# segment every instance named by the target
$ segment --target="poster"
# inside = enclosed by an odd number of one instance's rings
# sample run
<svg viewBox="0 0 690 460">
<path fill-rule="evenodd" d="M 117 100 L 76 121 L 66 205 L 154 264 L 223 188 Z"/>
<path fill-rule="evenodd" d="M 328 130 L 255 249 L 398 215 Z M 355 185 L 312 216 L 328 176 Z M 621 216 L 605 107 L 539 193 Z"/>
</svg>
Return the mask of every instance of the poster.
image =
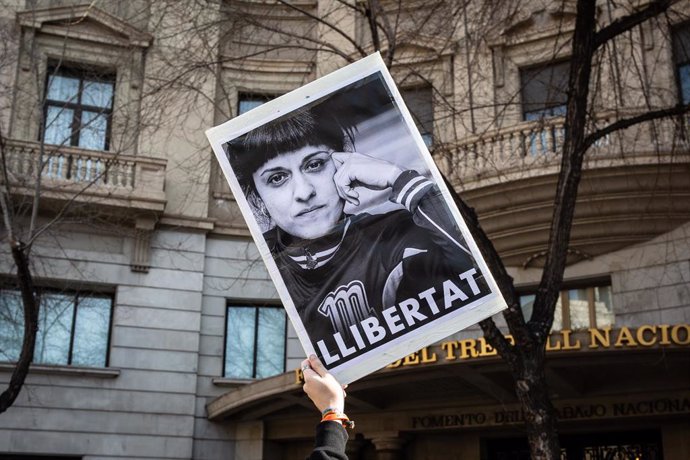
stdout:
<svg viewBox="0 0 690 460">
<path fill-rule="evenodd" d="M 352 382 L 402 357 L 501 311 L 506 305 L 450 195 L 415 124 L 380 56 L 376 53 L 207 131 L 209 140 L 306 354 L 315 353 L 342 384 Z"/>
</svg>

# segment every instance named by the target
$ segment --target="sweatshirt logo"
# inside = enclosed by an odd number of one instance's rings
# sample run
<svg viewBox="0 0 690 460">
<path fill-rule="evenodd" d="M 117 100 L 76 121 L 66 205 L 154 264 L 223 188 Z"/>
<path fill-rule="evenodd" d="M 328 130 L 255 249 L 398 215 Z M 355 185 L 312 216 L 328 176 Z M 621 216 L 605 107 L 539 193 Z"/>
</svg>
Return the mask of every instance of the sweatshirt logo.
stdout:
<svg viewBox="0 0 690 460">
<path fill-rule="evenodd" d="M 346 337 L 350 335 L 349 326 L 353 324 L 357 324 L 361 321 L 373 315 L 374 313 L 368 302 L 363 284 L 358 280 L 354 280 L 348 284 L 337 288 L 326 296 L 318 308 L 319 313 L 329 318 L 331 322 L 334 332 L 339 332 Z"/>
</svg>

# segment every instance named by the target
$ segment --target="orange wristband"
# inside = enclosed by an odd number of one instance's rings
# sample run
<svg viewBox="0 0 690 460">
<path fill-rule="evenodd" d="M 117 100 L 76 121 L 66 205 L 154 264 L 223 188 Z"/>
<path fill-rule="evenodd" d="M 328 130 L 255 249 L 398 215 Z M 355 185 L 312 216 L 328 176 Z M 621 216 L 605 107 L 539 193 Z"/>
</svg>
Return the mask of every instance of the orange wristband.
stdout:
<svg viewBox="0 0 690 460">
<path fill-rule="evenodd" d="M 344 413 L 340 413 L 333 411 L 328 411 L 322 418 L 321 422 L 328 421 L 337 421 L 341 423 L 345 427 L 351 429 L 355 427 L 355 423 L 347 417 Z"/>
</svg>

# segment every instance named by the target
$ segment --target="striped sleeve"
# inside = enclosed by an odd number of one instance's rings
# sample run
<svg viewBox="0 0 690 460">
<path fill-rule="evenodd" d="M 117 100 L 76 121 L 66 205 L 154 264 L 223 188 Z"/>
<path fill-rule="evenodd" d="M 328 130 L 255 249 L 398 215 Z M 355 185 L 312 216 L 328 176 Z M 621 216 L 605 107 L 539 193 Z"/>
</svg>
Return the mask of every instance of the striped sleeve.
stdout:
<svg viewBox="0 0 690 460">
<path fill-rule="evenodd" d="M 415 224 L 430 231 L 431 236 L 435 243 L 446 250 L 455 258 L 458 249 L 471 257 L 471 253 L 464 242 L 455 223 L 451 219 L 451 215 L 447 210 L 439 193 L 430 193 L 432 189 L 438 191 L 434 184 L 428 179 L 415 171 L 409 170 L 401 174 L 393 186 L 390 200 L 404 206 L 413 216 Z"/>
<path fill-rule="evenodd" d="M 430 189 L 433 188 L 433 183 L 425 177 L 413 170 L 408 170 L 401 174 L 393 185 L 391 197 L 391 201 L 403 205 L 408 211 L 413 212 L 417 207 L 419 202 Z"/>
</svg>

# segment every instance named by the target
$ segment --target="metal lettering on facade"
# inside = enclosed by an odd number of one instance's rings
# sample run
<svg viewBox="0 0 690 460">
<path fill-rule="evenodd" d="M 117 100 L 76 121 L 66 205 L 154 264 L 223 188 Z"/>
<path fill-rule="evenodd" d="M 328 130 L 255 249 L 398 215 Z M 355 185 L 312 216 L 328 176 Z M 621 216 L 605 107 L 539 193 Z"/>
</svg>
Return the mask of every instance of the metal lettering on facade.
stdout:
<svg viewBox="0 0 690 460">
<path fill-rule="evenodd" d="M 640 348 L 674 346 L 690 346 L 690 325 L 685 324 L 677 325 L 644 325 L 637 328 L 623 327 L 619 329 L 608 327 L 598 329 L 592 328 L 577 334 L 570 330 L 562 330 L 551 334 L 546 345 L 546 351 L 570 351 L 618 348 Z M 426 347 L 404 358 L 391 363 L 387 368 L 396 368 L 402 366 L 411 366 L 446 361 L 466 360 L 493 356 L 497 356 L 497 351 L 483 338 L 446 341 L 437 346 Z M 507 341 L 514 343 L 512 336 L 506 335 Z"/>
<path fill-rule="evenodd" d="M 573 404 L 556 404 L 556 410 L 560 421 L 632 417 L 643 415 L 657 415 L 686 414 L 690 413 L 690 398 L 685 397 L 634 401 Z M 519 409 L 506 409 L 502 410 L 475 411 L 464 413 L 427 414 L 410 417 L 410 428 L 419 430 L 466 427 L 488 426 L 522 424 L 525 420 L 524 413 Z"/>
<path fill-rule="evenodd" d="M 581 331 L 562 330 L 552 333 L 546 344 L 546 351 L 572 352 L 586 350 L 663 347 L 685 347 L 690 346 L 690 325 L 686 324 L 676 325 L 643 325 L 636 328 L 622 327 L 618 329 L 613 329 L 609 326 L 604 328 L 592 328 Z M 497 356 L 497 351 L 482 338 L 445 341 L 439 344 L 426 347 L 388 365 L 389 369 L 401 367 L 415 366 L 447 361 L 458 361 Z M 296 369 L 295 374 L 296 383 L 303 383 L 302 370 Z M 512 336 L 506 335 L 508 342 L 514 343 Z"/>
</svg>

